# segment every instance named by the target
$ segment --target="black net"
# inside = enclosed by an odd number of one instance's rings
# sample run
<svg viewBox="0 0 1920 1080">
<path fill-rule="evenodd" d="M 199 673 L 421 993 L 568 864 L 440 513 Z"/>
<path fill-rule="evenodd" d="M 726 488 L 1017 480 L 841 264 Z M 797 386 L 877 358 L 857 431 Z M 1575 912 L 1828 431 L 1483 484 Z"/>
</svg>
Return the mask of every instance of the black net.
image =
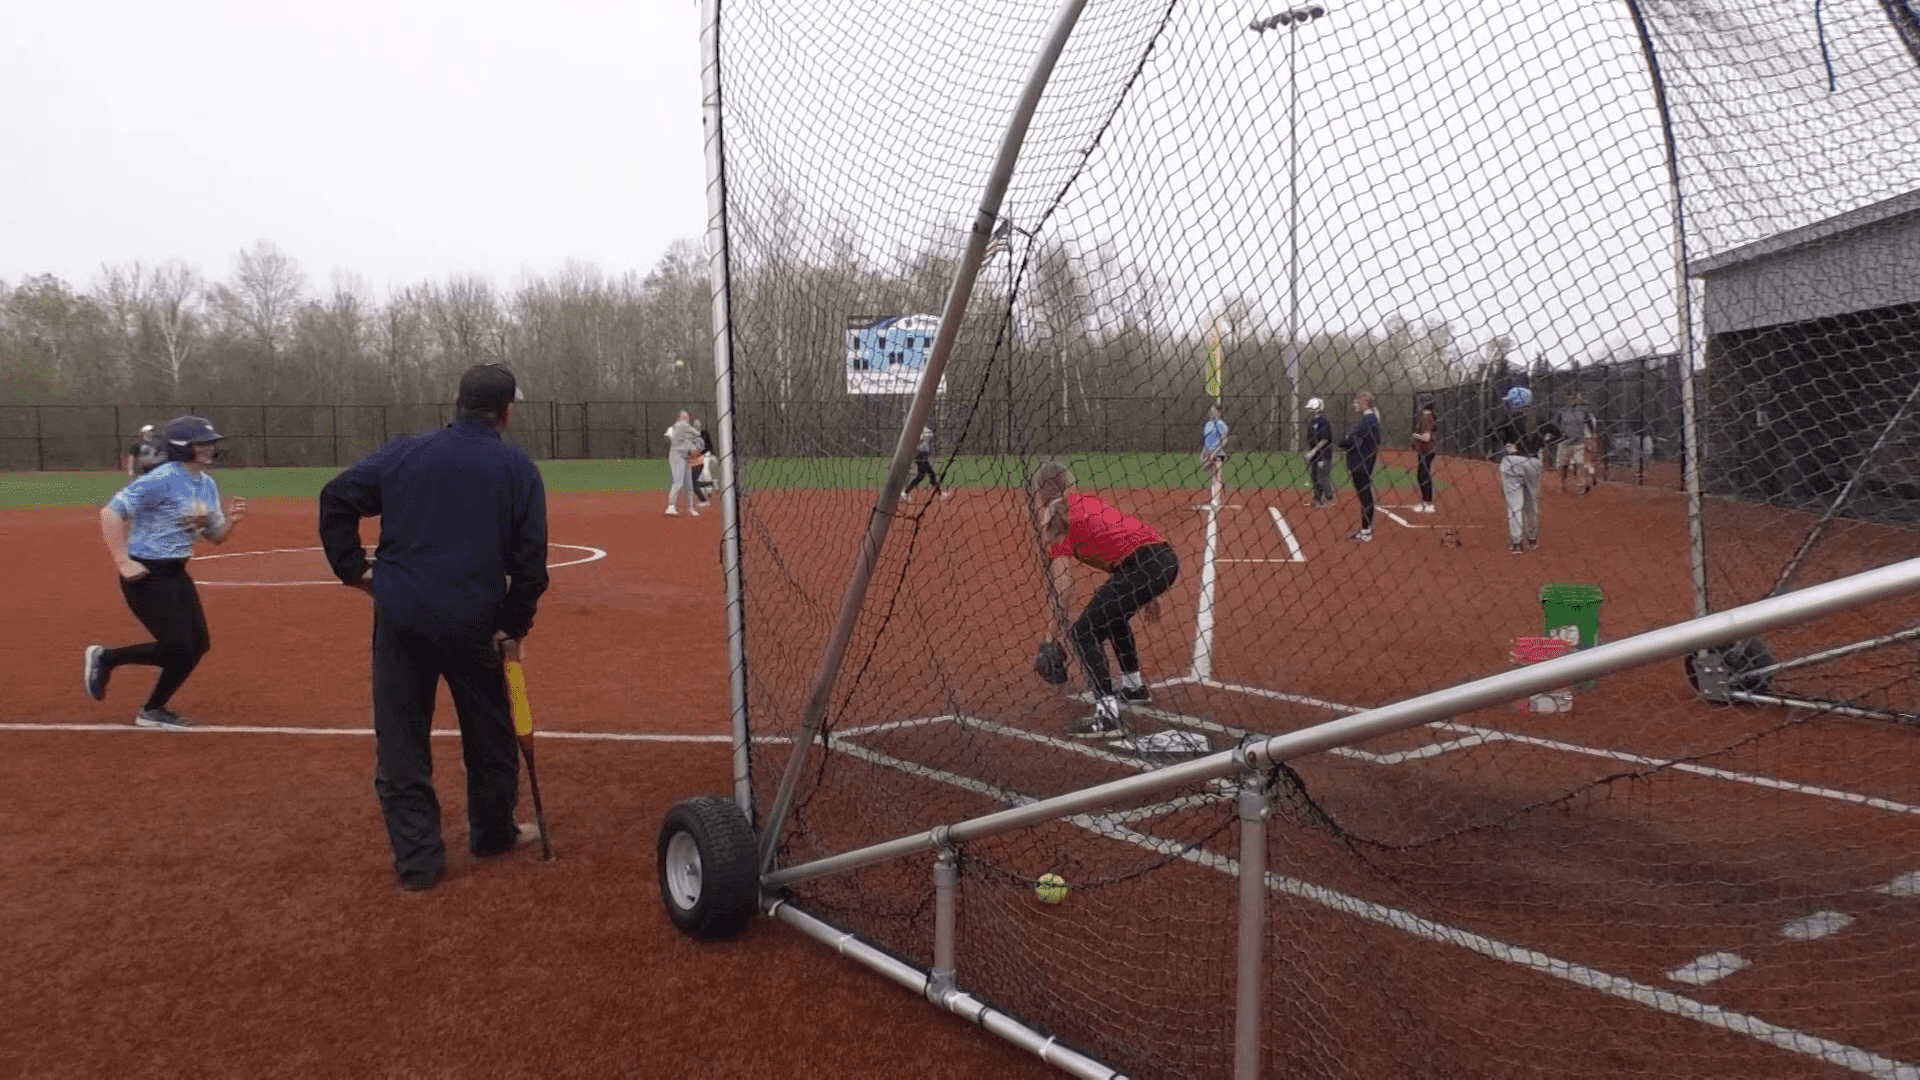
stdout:
<svg viewBox="0 0 1920 1080">
<path fill-rule="evenodd" d="M 717 83 L 735 480 L 755 825 L 776 828 L 779 864 L 789 867 L 1347 715 L 1914 554 L 1919 90 L 1903 5 L 1530 4 L 1480 8 L 1231 9 L 1174 2 L 1092 4 L 1079 18 L 1027 132 L 924 431 L 904 431 L 1000 143 L 1055 8 L 1035 2 L 847 6 L 745 1 L 719 7 Z M 1301 760 L 1270 774 L 1263 1048 L 1266 1075 L 1748 1075 L 1846 1068 L 1897 1076 L 1920 1060 L 1911 932 L 1920 819 L 1911 605 L 1884 604 L 1695 658 L 1624 673 Z M 1233 1066 L 1239 807 L 1230 777 L 966 845 L 961 853 L 959 984 L 1139 1076 L 1225 1076 Z M 923 966 L 931 963 L 935 895 L 930 856 L 805 881 L 794 899 Z M 812 744 L 795 746 L 865 535 L 879 513 L 893 514 Z M 1068 467 L 1065 620 L 1055 620 L 1045 532 L 1058 516 L 1050 462 Z M 924 451 L 897 508 L 877 492 L 900 445 Z M 1065 685 L 1035 673 L 1036 646 L 1050 637 L 1067 648 Z M 793 784 L 792 812 L 769 822 L 783 778 Z"/>
</svg>

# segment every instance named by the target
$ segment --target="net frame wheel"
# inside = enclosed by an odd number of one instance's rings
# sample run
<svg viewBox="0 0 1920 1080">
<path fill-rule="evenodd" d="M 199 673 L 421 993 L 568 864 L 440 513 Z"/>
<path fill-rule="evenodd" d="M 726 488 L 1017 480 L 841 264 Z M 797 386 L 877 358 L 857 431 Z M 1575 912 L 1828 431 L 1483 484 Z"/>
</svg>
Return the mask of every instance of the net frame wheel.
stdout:
<svg viewBox="0 0 1920 1080">
<path fill-rule="evenodd" d="M 717 939 L 735 936 L 755 912 L 759 896 L 758 859 L 754 833 L 744 813 L 729 799 L 713 796 L 700 796 L 677 803 L 664 818 L 657 840 L 656 867 L 661 897 L 669 917 L 680 930 L 698 938 Z"/>
</svg>

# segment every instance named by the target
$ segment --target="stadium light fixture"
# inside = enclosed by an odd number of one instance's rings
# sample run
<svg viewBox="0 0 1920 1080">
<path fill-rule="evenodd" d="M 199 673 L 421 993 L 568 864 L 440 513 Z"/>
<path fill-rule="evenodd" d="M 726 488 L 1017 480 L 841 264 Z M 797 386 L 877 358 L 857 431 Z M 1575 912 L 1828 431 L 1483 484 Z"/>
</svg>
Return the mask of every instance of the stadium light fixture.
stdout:
<svg viewBox="0 0 1920 1080">
<path fill-rule="evenodd" d="M 1291 8 L 1252 23 L 1249 28 L 1258 34 L 1284 26 L 1288 29 L 1289 176 L 1288 223 L 1290 252 L 1289 265 L 1289 331 L 1284 357 L 1284 366 L 1288 387 L 1288 412 L 1277 435 L 1283 449 L 1288 442 L 1287 435 L 1291 431 L 1294 450 L 1304 449 L 1304 435 L 1300 423 L 1299 391 L 1298 290 L 1299 265 L 1297 235 L 1298 196 L 1297 106 L 1297 28 L 1326 16 L 1328 10 L 1318 3 Z"/>
</svg>

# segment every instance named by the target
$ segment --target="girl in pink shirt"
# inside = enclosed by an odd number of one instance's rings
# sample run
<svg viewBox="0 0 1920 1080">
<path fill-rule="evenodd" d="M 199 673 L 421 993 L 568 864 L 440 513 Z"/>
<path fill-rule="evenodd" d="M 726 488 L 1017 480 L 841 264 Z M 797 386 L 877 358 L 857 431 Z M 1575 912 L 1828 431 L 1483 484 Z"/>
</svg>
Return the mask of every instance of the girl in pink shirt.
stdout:
<svg viewBox="0 0 1920 1080">
<path fill-rule="evenodd" d="M 1050 620 L 1058 637 L 1070 639 L 1096 702 L 1093 716 L 1070 731 L 1075 737 L 1115 739 L 1126 733 L 1120 716 L 1121 700 L 1145 702 L 1151 697 L 1140 675 L 1137 651 L 1129 620 L 1143 609 L 1151 622 L 1159 617 L 1158 600 L 1178 578 L 1178 561 L 1174 551 L 1152 527 L 1096 497 L 1070 492 L 1074 479 L 1066 465 L 1051 460 L 1037 468 L 1029 488 L 1039 520 L 1042 549 L 1049 560 Z M 1068 622 L 1072 593 L 1071 564 L 1077 561 L 1108 574 L 1077 619 Z M 1109 641 L 1120 670 L 1122 682 L 1116 694 L 1105 653 Z"/>
</svg>

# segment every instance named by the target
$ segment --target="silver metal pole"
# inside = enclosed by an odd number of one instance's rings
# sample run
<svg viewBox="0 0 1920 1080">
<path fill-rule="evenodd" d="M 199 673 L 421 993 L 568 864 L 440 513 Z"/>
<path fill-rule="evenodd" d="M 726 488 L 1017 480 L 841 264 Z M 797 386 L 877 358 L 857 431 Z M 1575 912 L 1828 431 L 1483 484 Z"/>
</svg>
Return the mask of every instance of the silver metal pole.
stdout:
<svg viewBox="0 0 1920 1080">
<path fill-rule="evenodd" d="M 718 0 L 703 0 L 701 46 L 708 208 L 707 240 L 714 358 L 719 489 L 722 505 L 722 553 L 726 601 L 735 801 L 751 822 L 754 816 L 749 753 L 750 737 L 746 685 L 743 590 L 734 449 L 735 419 L 731 362 L 729 291 L 730 271 L 725 228 L 726 214 L 719 69 Z"/>
<path fill-rule="evenodd" d="M 1126 1075 L 1060 1043 L 1056 1038 L 1036 1030 L 972 997 L 957 991 L 936 997 L 928 991 L 929 979 L 924 972 L 878 948 L 785 902 L 776 902 L 766 913 L 852 960 L 883 975 L 912 992 L 927 998 L 1068 1074 L 1086 1080 L 1126 1080 Z"/>
<path fill-rule="evenodd" d="M 934 878 L 936 893 L 935 926 L 933 949 L 933 967 L 929 974 L 928 995 L 938 1000 L 938 996 L 957 990 L 957 965 L 956 960 L 958 857 L 957 850 L 949 846 L 941 849 L 934 862 Z"/>
<path fill-rule="evenodd" d="M 1241 823 L 1238 864 L 1238 952 L 1237 957 L 1234 1074 L 1237 1080 L 1255 1080 L 1259 1076 L 1263 1029 L 1265 915 L 1268 901 L 1266 821 L 1270 818 L 1273 803 L 1262 774 L 1249 768 L 1242 773 L 1238 798 L 1238 812 Z"/>
<path fill-rule="evenodd" d="M 917 392 L 899 436 L 890 469 L 882 485 L 835 624 L 817 668 L 793 749 L 760 836 L 760 864 L 763 872 L 772 868 L 781 832 L 809 752 L 823 722 L 828 701 L 906 481 L 920 433 L 932 411 L 934 398 L 963 319 L 971 292 L 1030 123 L 1052 71 L 1087 0 L 1063 0 L 1042 42 L 1000 145 Z"/>
<path fill-rule="evenodd" d="M 1680 162 L 1657 52 L 1638 0 L 1626 0 L 1647 61 L 1655 104 L 1661 123 L 1668 168 L 1673 222 L 1673 256 L 1675 265 L 1676 341 L 1682 380 L 1684 483 L 1689 529 L 1689 563 L 1693 586 L 1696 617 L 1705 616 L 1709 611 L 1700 468 L 1701 461 L 1693 351 L 1693 319 L 1686 253 L 1684 203 L 1680 174 Z"/>
<path fill-rule="evenodd" d="M 937 841 L 959 845 L 1076 814 L 1139 800 L 1232 774 L 1247 764 L 1258 767 L 1361 742 L 1389 733 L 1562 686 L 1735 641 L 1775 628 L 1920 589 L 1920 557 L 1850 576 L 1470 682 L 1197 759 L 832 856 L 763 876 L 763 888 L 773 889 L 927 850 Z"/>
<path fill-rule="evenodd" d="M 1298 22 L 1289 22 L 1289 238 L 1290 248 L 1289 271 L 1289 332 L 1285 355 L 1285 374 L 1288 381 L 1288 414 L 1281 420 L 1280 439 L 1283 449 L 1303 450 L 1297 422 L 1299 414 L 1298 390 L 1299 376 L 1298 314 L 1297 169 L 1297 92 L 1296 65 Z"/>
</svg>

